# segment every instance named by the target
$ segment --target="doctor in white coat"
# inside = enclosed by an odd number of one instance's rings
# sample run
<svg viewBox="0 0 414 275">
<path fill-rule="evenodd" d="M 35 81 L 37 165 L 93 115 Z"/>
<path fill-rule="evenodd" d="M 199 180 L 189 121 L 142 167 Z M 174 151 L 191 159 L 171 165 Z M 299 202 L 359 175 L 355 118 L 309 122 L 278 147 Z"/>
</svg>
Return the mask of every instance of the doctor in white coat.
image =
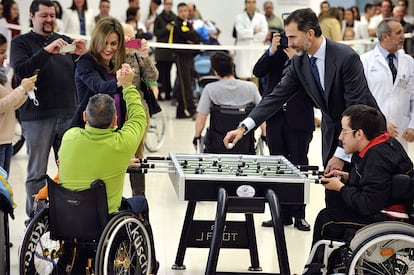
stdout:
<svg viewBox="0 0 414 275">
<path fill-rule="evenodd" d="M 240 78 L 251 78 L 253 75 L 253 68 L 258 59 L 260 58 L 264 51 L 263 43 L 264 43 L 268 30 L 268 25 L 265 17 L 263 14 L 256 12 L 256 0 L 245 0 L 245 11 L 236 17 L 235 26 L 237 36 L 236 45 L 243 46 L 250 46 L 256 48 L 249 50 L 236 50 L 234 62 L 235 64 L 236 76 Z"/>
<path fill-rule="evenodd" d="M 386 18 L 381 21 L 377 29 L 377 35 L 380 41 L 374 49 L 360 56 L 363 65 L 365 74 L 368 84 L 370 90 L 387 120 L 387 128 L 389 133 L 400 141 L 407 151 L 407 142 L 414 142 L 414 85 L 413 81 L 414 73 L 414 62 L 413 58 L 402 51 L 404 39 L 404 34 L 403 29 L 399 21 L 394 18 Z M 388 62 L 388 54 L 394 54 L 393 63 L 397 71 L 395 79 L 393 81 L 393 75 Z"/>
</svg>

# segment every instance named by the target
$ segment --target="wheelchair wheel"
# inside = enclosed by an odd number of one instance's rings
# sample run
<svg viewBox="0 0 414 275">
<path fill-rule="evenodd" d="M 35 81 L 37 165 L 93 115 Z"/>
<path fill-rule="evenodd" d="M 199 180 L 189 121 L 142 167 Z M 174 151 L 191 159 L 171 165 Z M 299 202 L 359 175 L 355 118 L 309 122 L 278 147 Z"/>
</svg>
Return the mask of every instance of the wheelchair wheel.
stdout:
<svg viewBox="0 0 414 275">
<path fill-rule="evenodd" d="M 50 239 L 48 215 L 48 208 L 44 208 L 36 215 L 26 228 L 25 234 L 19 249 L 19 258 L 20 274 L 53 274 L 57 272 L 57 264 L 60 252 L 60 242 Z"/>
<path fill-rule="evenodd" d="M 165 141 L 166 123 L 164 115 L 162 112 L 152 115 L 146 136 L 144 145 L 146 149 L 150 152 L 155 152 L 159 150 Z"/>
<path fill-rule="evenodd" d="M 149 275 L 152 261 L 151 256 L 151 246 L 149 236 L 143 224 L 138 219 L 136 215 L 131 212 L 126 211 L 120 213 L 113 218 L 111 220 L 105 228 L 99 242 L 95 260 L 95 270 L 96 274 L 142 274 Z"/>
<path fill-rule="evenodd" d="M 357 248 L 354 251 L 348 267 L 347 274 L 352 275 L 374 274 L 378 275 L 385 274 L 395 274 L 399 275 L 406 274 L 414 274 L 414 236 L 404 233 L 399 233 L 385 232 L 380 235 L 373 236 L 364 242 Z"/>
</svg>

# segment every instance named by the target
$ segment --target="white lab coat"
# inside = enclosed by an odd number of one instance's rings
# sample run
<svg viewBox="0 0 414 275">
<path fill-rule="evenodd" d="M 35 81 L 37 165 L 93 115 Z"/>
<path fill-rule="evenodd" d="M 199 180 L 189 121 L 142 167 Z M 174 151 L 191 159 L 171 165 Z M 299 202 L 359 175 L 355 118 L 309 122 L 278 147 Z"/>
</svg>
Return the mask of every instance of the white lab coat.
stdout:
<svg viewBox="0 0 414 275">
<path fill-rule="evenodd" d="M 246 12 L 244 12 L 236 17 L 235 26 L 237 33 L 237 38 L 236 45 L 245 46 L 249 46 L 256 47 L 256 49 L 250 50 L 235 50 L 235 57 L 234 61 L 236 69 L 236 73 L 237 77 L 242 78 L 249 78 L 253 76 L 253 68 L 259 58 L 260 58 L 264 51 L 263 47 L 263 43 L 266 37 L 268 31 L 268 27 L 266 19 L 264 15 L 259 13 L 255 13 L 252 20 L 250 20 Z M 254 29 L 261 29 L 258 33 L 254 34 Z"/>
<path fill-rule="evenodd" d="M 377 45 L 374 49 L 360 56 L 363 65 L 369 88 L 376 100 L 381 110 L 388 121 L 394 124 L 398 127 L 399 135 L 398 139 L 407 151 L 407 142 L 402 137 L 404 131 L 408 128 L 414 129 L 414 85 L 413 81 L 414 73 L 414 59 L 410 56 L 400 51 L 396 53 L 398 64 L 396 80 L 393 85 L 391 71 L 388 65 L 388 61 L 381 53 Z"/>
</svg>

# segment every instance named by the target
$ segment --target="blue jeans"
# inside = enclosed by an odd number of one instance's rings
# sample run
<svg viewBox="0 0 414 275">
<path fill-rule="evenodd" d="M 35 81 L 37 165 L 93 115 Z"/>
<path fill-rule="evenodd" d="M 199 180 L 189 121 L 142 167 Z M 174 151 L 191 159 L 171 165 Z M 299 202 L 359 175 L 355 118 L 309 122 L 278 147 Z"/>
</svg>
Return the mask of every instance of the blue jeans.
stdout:
<svg viewBox="0 0 414 275">
<path fill-rule="evenodd" d="M 22 121 L 22 128 L 23 136 L 25 137 L 28 157 L 28 161 L 26 185 L 26 212 L 29 217 L 33 207 L 33 196 L 46 184 L 48 161 L 51 147 L 54 151 L 55 159 L 59 156 L 57 155 L 61 142 L 62 137 L 64 133 L 70 126 L 71 118 L 63 118 L 55 117 L 46 119 L 30 121 Z"/>
<path fill-rule="evenodd" d="M 0 167 L 2 167 L 9 175 L 10 165 L 11 160 L 13 153 L 13 149 L 12 144 L 1 144 L 0 147 Z"/>
</svg>

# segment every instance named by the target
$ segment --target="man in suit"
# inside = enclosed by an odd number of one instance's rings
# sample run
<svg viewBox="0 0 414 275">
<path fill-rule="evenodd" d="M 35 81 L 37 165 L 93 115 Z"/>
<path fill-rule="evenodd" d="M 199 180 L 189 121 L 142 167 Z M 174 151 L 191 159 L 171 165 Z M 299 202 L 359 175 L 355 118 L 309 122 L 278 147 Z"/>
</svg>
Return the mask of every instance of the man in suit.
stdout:
<svg viewBox="0 0 414 275">
<path fill-rule="evenodd" d="M 271 155 L 282 155 L 295 165 L 308 165 L 308 159 L 307 155 L 315 126 L 314 121 L 313 101 L 304 93 L 297 93 L 294 97 L 272 116 L 266 120 L 267 132 L 266 138 Z M 273 35 L 271 42 L 271 46 L 256 63 L 253 70 L 254 75 L 258 77 L 265 77 L 265 88 L 263 93 L 263 97 L 271 93 L 274 88 L 282 78 L 284 68 L 290 65 L 291 60 L 295 54 L 295 50 L 291 48 L 285 48 L 280 44 L 281 37 L 279 33 Z M 310 231 L 310 226 L 305 219 L 305 204 L 300 205 L 281 205 L 282 221 L 284 225 L 292 225 L 294 217 L 294 227 L 301 231 Z M 273 227 L 272 220 L 262 222 L 262 226 L 267 227 Z"/>
<path fill-rule="evenodd" d="M 253 129 L 280 109 L 289 100 L 298 93 L 304 93 L 311 98 L 314 103 L 322 112 L 322 158 L 326 173 L 334 169 L 341 171 L 344 167 L 344 160 L 350 161 L 350 155 L 345 154 L 343 148 L 338 146 L 338 137 L 341 130 L 341 114 L 349 105 L 364 104 L 378 108 L 376 101 L 370 92 L 363 72 L 363 68 L 357 53 L 348 46 L 325 39 L 322 34 L 316 14 L 310 9 L 300 9 L 291 13 L 285 21 L 285 31 L 289 41 L 289 46 L 296 50 L 296 54 L 281 81 L 268 96 L 264 97 L 262 101 L 255 107 L 246 119 L 241 122 L 238 128 L 228 133 L 223 141 L 226 146 L 230 143 L 234 144 L 243 137 L 245 133 Z M 335 198 L 331 199 L 328 193 L 326 199 L 327 206 L 335 202 Z"/>
</svg>

